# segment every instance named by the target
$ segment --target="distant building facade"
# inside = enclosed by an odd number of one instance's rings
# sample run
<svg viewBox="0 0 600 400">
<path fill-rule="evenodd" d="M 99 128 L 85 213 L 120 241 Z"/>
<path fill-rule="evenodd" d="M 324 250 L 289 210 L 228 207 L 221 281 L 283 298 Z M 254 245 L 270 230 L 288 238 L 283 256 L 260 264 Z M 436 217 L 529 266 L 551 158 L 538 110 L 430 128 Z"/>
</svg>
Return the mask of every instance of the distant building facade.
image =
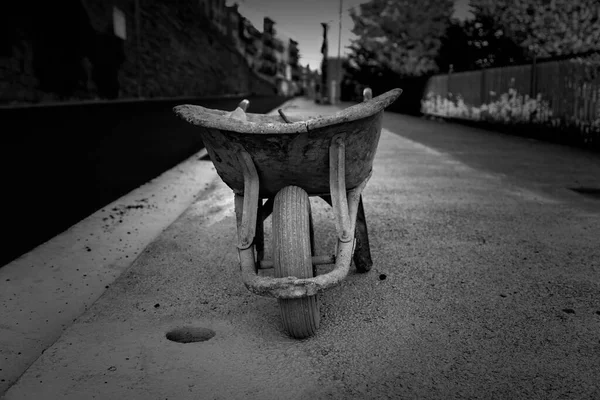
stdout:
<svg viewBox="0 0 600 400">
<path fill-rule="evenodd" d="M 301 68 L 298 63 L 299 59 L 298 42 L 290 38 L 285 38 L 277 33 L 275 26 L 275 21 L 268 17 L 263 18 L 262 33 L 247 19 L 241 14 L 237 3 L 231 6 L 227 6 L 224 0 L 198 0 L 208 20 L 215 29 L 227 37 L 235 49 L 245 58 L 248 65 L 261 76 L 277 85 L 280 95 L 297 95 L 300 91 Z"/>
<path fill-rule="evenodd" d="M 290 38 L 288 44 L 288 58 L 289 78 L 292 83 L 292 89 L 295 94 L 300 94 L 302 90 L 300 81 L 302 77 L 302 68 L 299 63 L 300 55 L 298 47 L 298 42 Z"/>
<path fill-rule="evenodd" d="M 35 12 L 31 12 L 31 2 L 11 2 L 4 7 L 0 27 L 3 33 L 0 43 L 0 104 L 9 104 L 72 101 L 99 99 L 170 97 L 177 96 L 207 96 L 240 93 L 273 93 L 275 83 L 266 80 L 248 67 L 249 61 L 256 58 L 259 51 L 254 49 L 253 58 L 247 55 L 252 52 L 251 46 L 240 43 L 232 47 L 226 36 L 232 19 L 239 27 L 244 20 L 227 11 L 224 0 L 209 0 L 166 2 L 123 0 L 62 0 L 58 2 L 38 2 Z M 260 31 L 253 35 L 261 40 Z"/>
<path fill-rule="evenodd" d="M 300 73 L 299 86 L 300 94 L 301 94 L 311 99 L 317 99 L 319 82 L 321 81 L 321 76 L 317 70 L 313 71 L 311 70 L 309 65 L 307 63 L 306 67 L 299 67 L 299 75 Z"/>
<path fill-rule="evenodd" d="M 228 16 L 226 5 L 226 0 L 198 0 L 201 5 L 203 10 L 205 14 L 216 29 L 223 34 L 227 34 Z"/>
<path fill-rule="evenodd" d="M 249 66 L 256 71 L 259 69 L 260 63 L 259 57 L 262 51 L 263 46 L 262 41 L 262 33 L 248 20 L 242 16 L 238 28 L 239 45 L 238 49 L 244 56 Z"/>
<path fill-rule="evenodd" d="M 342 84 L 345 80 L 345 76 L 344 63 L 347 58 L 328 57 L 325 64 L 327 69 L 326 74 L 326 82 L 327 98 L 329 99 L 329 103 L 336 104 L 341 101 Z"/>
<path fill-rule="evenodd" d="M 275 82 L 281 95 L 290 96 L 299 94 L 299 86 L 300 74 L 298 68 L 299 51 L 297 47 L 298 43 L 291 39 L 285 39 L 276 33 L 275 22 L 266 16 L 263 21 L 263 29 L 259 55 L 257 62 L 259 65 L 258 72 L 266 78 Z"/>
</svg>

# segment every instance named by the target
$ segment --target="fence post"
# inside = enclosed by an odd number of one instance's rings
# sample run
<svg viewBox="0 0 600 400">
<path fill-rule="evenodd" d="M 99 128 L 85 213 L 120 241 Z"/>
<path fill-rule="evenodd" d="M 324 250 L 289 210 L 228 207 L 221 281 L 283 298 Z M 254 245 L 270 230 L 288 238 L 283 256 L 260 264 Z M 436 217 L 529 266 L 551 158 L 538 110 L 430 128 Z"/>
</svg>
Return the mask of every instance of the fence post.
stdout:
<svg viewBox="0 0 600 400">
<path fill-rule="evenodd" d="M 534 99 L 537 95 L 537 59 L 535 55 L 534 54 L 531 66 L 530 77 L 530 98 Z"/>
<path fill-rule="evenodd" d="M 450 64 L 449 67 L 447 78 L 447 94 L 446 96 L 448 101 L 445 103 L 447 104 L 446 111 L 446 115 L 448 118 L 449 114 L 449 110 L 451 98 L 450 93 L 451 95 L 451 78 L 453 70 L 453 64 Z"/>
<path fill-rule="evenodd" d="M 480 72 L 481 76 L 480 77 L 480 104 L 477 106 L 480 106 L 487 103 L 487 99 L 486 76 L 486 69 L 482 69 Z"/>
</svg>

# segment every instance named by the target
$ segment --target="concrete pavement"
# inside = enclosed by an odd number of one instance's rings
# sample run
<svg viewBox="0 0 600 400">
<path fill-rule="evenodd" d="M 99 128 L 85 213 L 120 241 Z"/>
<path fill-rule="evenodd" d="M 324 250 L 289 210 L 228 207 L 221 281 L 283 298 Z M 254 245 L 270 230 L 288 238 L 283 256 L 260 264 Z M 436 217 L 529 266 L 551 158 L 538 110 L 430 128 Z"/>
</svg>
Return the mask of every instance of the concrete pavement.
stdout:
<svg viewBox="0 0 600 400">
<path fill-rule="evenodd" d="M 184 211 L 194 200 L 199 191 L 207 186 L 216 175 L 211 163 L 200 159 L 207 153 L 204 149 L 175 167 L 104 207 L 38 247 L 0 268 L 0 301 L 1 305 L 0 332 L 0 394 L 5 392 L 38 357 L 44 351 L 54 343 L 68 326 L 95 302 L 123 271 L 127 269 L 145 247 Z"/>
<path fill-rule="evenodd" d="M 232 192 L 215 176 L 182 215 L 150 243 L 93 305 L 64 330 L 59 339 L 42 354 L 6 394 L 6 399 L 233 399 L 498 398 L 598 398 L 600 369 L 600 207 L 595 201 L 548 190 L 536 183 L 553 171 L 533 171 L 526 179 L 442 150 L 435 143 L 427 146 L 405 137 L 417 131 L 428 137 L 449 127 L 436 122 L 400 117 L 390 124 L 387 116 L 372 176 L 363 194 L 375 266 L 368 274 L 351 273 L 343 284 L 320 295 L 322 321 L 317 336 L 303 341 L 290 340 L 281 331 L 277 301 L 252 295 L 240 281 L 237 264 Z M 334 226 L 331 213 L 321 200 L 313 201 L 318 254 L 332 251 Z M 167 340 L 167 332 L 186 327 L 203 328 L 207 341 L 184 344 Z M 286 114 L 323 114 L 335 111 L 334 107 L 317 106 L 300 98 L 285 105 Z M 596 161 L 557 149 L 564 160 L 592 172 Z M 266 220 L 267 244 L 270 249 L 270 219 Z M 600 185 L 592 176 L 586 176 L 586 185 Z M 524 142 L 509 142 L 525 153 Z M 455 126 L 451 132 L 459 138 L 462 128 Z M 465 142 L 462 153 L 476 151 Z M 489 164 L 497 164 L 488 153 Z"/>
</svg>

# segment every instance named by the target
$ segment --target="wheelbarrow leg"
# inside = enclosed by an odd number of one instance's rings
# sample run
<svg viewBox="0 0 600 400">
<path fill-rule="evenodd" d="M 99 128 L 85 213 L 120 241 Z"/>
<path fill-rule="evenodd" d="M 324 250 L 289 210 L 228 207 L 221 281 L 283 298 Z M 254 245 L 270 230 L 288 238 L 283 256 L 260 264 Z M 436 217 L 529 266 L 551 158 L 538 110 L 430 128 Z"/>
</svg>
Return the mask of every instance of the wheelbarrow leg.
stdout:
<svg viewBox="0 0 600 400">
<path fill-rule="evenodd" d="M 362 195 L 361 195 L 359 200 L 356 223 L 355 232 L 356 243 L 353 258 L 354 263 L 358 272 L 363 273 L 370 271 L 373 264 L 371 256 L 366 219 L 363 206 Z M 321 195 L 320 197 L 332 207 L 332 203 L 331 196 L 327 195 Z"/>
<path fill-rule="evenodd" d="M 263 204 L 263 200 L 259 199 L 258 208 L 258 212 L 256 224 L 256 231 L 254 240 L 257 258 L 257 262 L 259 263 L 264 260 L 264 222 L 271 214 L 273 210 L 274 197 L 270 197 Z"/>
<path fill-rule="evenodd" d="M 264 216 L 264 208 L 263 201 L 259 198 L 258 209 L 258 213 L 256 223 L 256 230 L 254 240 L 255 247 L 257 260 L 257 263 L 260 263 L 264 258 L 264 229 L 263 225 L 265 217 Z"/>
<path fill-rule="evenodd" d="M 244 181 L 244 196 L 236 195 L 236 214 L 240 213 L 241 222 L 238 231 L 238 248 L 242 250 L 247 249 L 253 244 L 256 232 L 259 207 L 261 200 L 259 200 L 259 180 L 258 175 L 250 155 L 241 148 L 239 148 L 237 156 L 243 171 Z"/>
<path fill-rule="evenodd" d="M 367 272 L 371 269 L 373 262 L 371 256 L 366 219 L 364 211 L 362 196 L 361 195 L 359 200 L 355 232 L 356 243 L 353 258 L 357 271 L 362 273 Z"/>
</svg>

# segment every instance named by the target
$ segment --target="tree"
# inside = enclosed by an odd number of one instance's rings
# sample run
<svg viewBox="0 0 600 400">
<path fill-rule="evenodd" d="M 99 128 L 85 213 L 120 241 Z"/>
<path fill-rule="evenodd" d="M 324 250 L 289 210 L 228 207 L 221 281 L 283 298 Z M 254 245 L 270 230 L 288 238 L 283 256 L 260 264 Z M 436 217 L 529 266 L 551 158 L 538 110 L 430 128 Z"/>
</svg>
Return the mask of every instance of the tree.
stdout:
<svg viewBox="0 0 600 400">
<path fill-rule="evenodd" d="M 364 74 L 374 74 L 381 76 L 390 72 L 402 76 L 418 76 L 434 72 L 438 69 L 435 60 L 453 11 L 453 0 L 423 0 L 419 2 L 412 0 L 370 0 L 369 2 L 361 4 L 358 13 L 353 9 L 350 13 L 355 25 L 352 32 L 359 37 L 351 43 L 351 64 L 355 71 L 361 70 Z"/>
<path fill-rule="evenodd" d="M 527 61 L 527 52 L 507 36 L 502 26 L 491 16 L 475 6 L 472 10 L 474 18 L 464 21 L 453 20 L 447 30 L 438 55 L 436 59 L 440 71 L 448 71 L 451 64 L 454 71 L 462 71 L 507 65 Z"/>
<path fill-rule="evenodd" d="M 600 49 L 600 1 L 594 0 L 471 0 L 471 5 L 477 9 L 480 14 L 491 18 L 503 27 L 506 35 L 527 52 L 530 56 L 547 57 L 576 54 Z"/>
</svg>

